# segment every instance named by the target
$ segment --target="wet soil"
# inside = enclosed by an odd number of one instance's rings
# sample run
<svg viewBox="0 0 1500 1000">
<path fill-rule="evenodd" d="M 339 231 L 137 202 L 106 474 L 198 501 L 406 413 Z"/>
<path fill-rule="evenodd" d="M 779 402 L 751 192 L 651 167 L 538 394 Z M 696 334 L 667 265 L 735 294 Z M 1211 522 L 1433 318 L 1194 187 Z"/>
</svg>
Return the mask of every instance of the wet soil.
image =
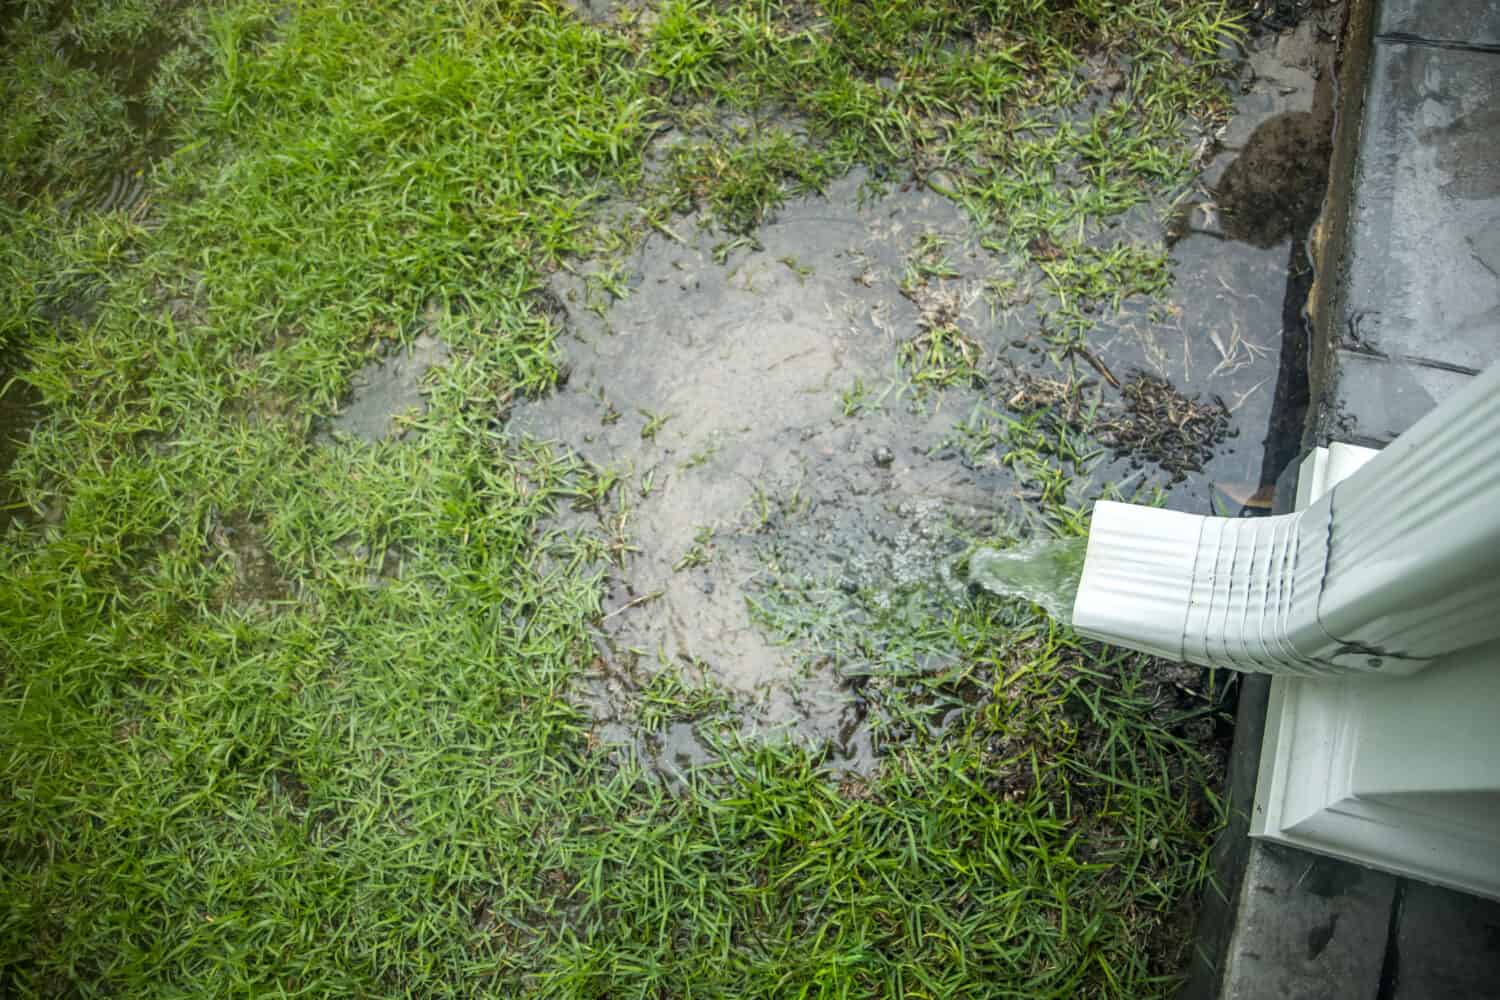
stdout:
<svg viewBox="0 0 1500 1000">
<path fill-rule="evenodd" d="M 648 13 L 649 9 L 643 0 L 565 0 L 568 6 L 574 9 L 581 18 L 594 23 L 616 22 L 625 17 L 639 18 Z"/>
<path fill-rule="evenodd" d="M 210 530 L 209 537 L 220 558 L 226 560 L 232 574 L 224 597 L 243 608 L 263 610 L 289 597 L 291 591 L 266 543 L 264 525 L 240 512 L 231 512 L 216 518 Z"/>
<path fill-rule="evenodd" d="M 349 435 L 365 441 L 376 442 L 405 433 L 405 422 L 426 412 L 427 400 L 424 380 L 429 370 L 446 362 L 452 353 L 444 342 L 429 333 L 421 333 L 405 348 L 391 347 L 386 354 L 363 367 L 352 379 L 347 401 L 329 421 L 329 430 L 336 434 Z"/>
<path fill-rule="evenodd" d="M 807 578 L 839 578 L 850 589 L 924 580 L 961 545 L 955 524 L 982 530 L 1015 499 L 1014 484 L 1002 469 L 967 469 L 945 445 L 955 419 L 987 400 L 974 386 L 921 397 L 896 363 L 900 344 L 922 334 L 922 298 L 902 291 L 914 245 L 942 246 L 954 276 L 930 283 L 974 337 L 992 348 L 1024 333 L 1018 321 L 989 315 L 979 281 L 989 262 L 955 205 L 927 190 L 875 192 L 858 172 L 832 185 L 825 196 L 793 200 L 755 234 L 758 246 L 725 251 L 724 237 L 681 224 L 682 241 L 653 234 L 629 263 L 634 276 L 628 295 L 601 309 L 586 273 L 558 275 L 552 291 L 565 306 L 569 327 L 563 344 L 571 374 L 567 389 L 513 411 L 511 433 L 561 440 L 598 467 L 619 469 L 624 481 L 590 529 L 627 535 L 633 549 L 608 577 L 601 657 L 586 698 L 604 723 L 629 717 L 628 693 L 641 677 L 665 668 L 684 669 L 725 688 L 744 705 L 751 728 L 793 727 L 804 736 L 844 743 L 849 724 L 843 679 L 812 670 L 750 620 L 746 599 L 777 562 L 791 561 Z"/>
<path fill-rule="evenodd" d="M 25 187 L 34 195 L 51 188 L 64 196 L 58 204 L 65 214 L 81 211 L 124 212 L 139 221 L 149 213 L 148 175 L 153 164 L 171 150 L 170 133 L 176 117 L 175 96 L 208 69 L 209 55 L 189 27 L 192 7 L 174 3 L 152 4 L 156 11 L 150 26 L 122 27 L 103 37 L 89 32 L 71 2 L 41 2 L 36 4 L 0 4 L 0 43 L 8 42 L 23 8 L 43 42 L 74 77 L 74 85 L 91 93 L 93 141 L 86 145 L 68 143 L 45 171 L 25 178 Z"/>
<path fill-rule="evenodd" d="M 1162 490 L 1169 506 L 1198 513 L 1263 514 L 1295 433 L 1286 414 L 1304 377 L 1302 310 L 1308 283 L 1305 244 L 1326 180 L 1336 10 L 1252 37 L 1237 79 L 1236 115 L 1202 144 L 1203 173 L 1174 203 L 1143 206 L 1092 239 L 1168 247 L 1173 281 L 1165 297 L 1136 297 L 1098 315 L 1087 346 L 1064 352 L 1047 332 L 1051 301 L 1033 247 L 1032 262 L 1007 263 L 981 247 L 982 234 L 953 202 L 919 183 L 885 186 L 858 170 L 816 195 L 792 200 L 746 236 L 733 236 L 681 217 L 622 262 L 580 262 L 554 276 L 547 294 L 563 327 L 566 385 L 510 412 L 509 434 L 558 441 L 619 481 L 601 505 L 563 515 L 561 528 L 596 535 L 611 554 L 594 664 L 577 696 L 595 719 L 595 739 L 628 746 L 671 780 L 708 759 L 707 732 L 792 736 L 826 748 L 835 767 L 867 773 L 879 760 L 862 686 L 878 665 L 833 655 L 817 631 L 836 618 L 846 626 L 917 592 L 921 615 L 966 596 L 957 561 L 972 540 L 1019 533 L 1035 489 L 1015 476 L 999 438 L 977 453 L 962 446 L 961 427 L 1044 411 L 1111 452 L 1093 480 Z M 422 376 L 450 356 L 444 343 L 426 334 L 364 368 L 329 429 L 373 441 L 402 433 L 402 415 L 423 411 Z M 665 671 L 724 693 L 735 709 L 730 715 L 678 720 L 647 734 L 636 725 L 642 690 Z M 778 601 L 789 580 L 805 583 L 813 617 L 803 622 Z"/>
<path fill-rule="evenodd" d="M 1333 123 L 1334 49 L 1341 16 L 1340 5 L 1323 5 L 1289 22 L 1287 11 L 1269 12 L 1262 24 L 1290 24 L 1280 31 L 1262 29 L 1251 36 L 1236 82 L 1235 116 L 1212 138 L 1206 168 L 1169 217 L 1162 239 L 1170 247 L 1173 281 L 1165 303 L 1130 302 L 1091 336 L 1091 345 L 1112 370 L 1139 370 L 1201 406 L 1223 407 L 1229 417 L 1221 435 L 1200 438 L 1210 446 L 1193 460 L 1174 448 L 1161 464 L 1173 477 L 1167 488 L 1169 506 L 1198 513 L 1266 513 L 1275 481 L 1297 452 L 1306 397 L 1306 300 L 1312 277 L 1307 244 L 1325 193 Z M 1141 463 L 1142 452 L 1126 447 L 1133 464 Z"/>
</svg>

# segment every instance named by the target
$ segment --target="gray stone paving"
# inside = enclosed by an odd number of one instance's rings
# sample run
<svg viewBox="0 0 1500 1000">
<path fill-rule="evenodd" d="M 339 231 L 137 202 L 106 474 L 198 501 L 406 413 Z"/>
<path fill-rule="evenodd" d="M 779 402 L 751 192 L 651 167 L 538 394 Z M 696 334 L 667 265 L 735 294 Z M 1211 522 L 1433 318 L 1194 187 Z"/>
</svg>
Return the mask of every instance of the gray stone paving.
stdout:
<svg viewBox="0 0 1500 1000">
<path fill-rule="evenodd" d="M 1500 361 L 1500 102 L 1500 4 L 1474 0 L 1379 0 L 1353 12 L 1353 45 L 1368 47 L 1367 60 L 1343 75 L 1363 92 L 1343 95 L 1342 139 L 1351 151 L 1343 181 L 1337 175 L 1322 225 L 1339 243 L 1317 279 L 1335 283 L 1322 291 L 1314 324 L 1309 444 L 1343 441 L 1379 446 L 1393 439 L 1478 371 Z M 1500 997 L 1500 904 L 1245 837 L 1243 816 L 1236 811 L 1216 858 L 1222 891 L 1205 900 L 1198 955 L 1185 998 L 1355 998 L 1375 1000 Z M 1259 755 L 1266 684 L 1251 682 L 1243 689 L 1234 757 L 1247 762 Z M 1254 767 L 1240 765 L 1231 776 L 1231 802 L 1243 805 L 1254 781 Z M 1373 31 L 1361 31 L 1361 18 L 1372 13 Z M 1278 486 L 1278 506 L 1294 483 Z"/>
</svg>

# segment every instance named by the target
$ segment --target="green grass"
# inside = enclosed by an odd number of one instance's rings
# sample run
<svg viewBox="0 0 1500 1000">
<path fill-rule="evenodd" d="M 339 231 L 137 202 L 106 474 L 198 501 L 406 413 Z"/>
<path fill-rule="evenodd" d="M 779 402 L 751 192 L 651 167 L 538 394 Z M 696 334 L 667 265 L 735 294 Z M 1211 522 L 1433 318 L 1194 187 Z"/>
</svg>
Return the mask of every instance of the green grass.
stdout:
<svg viewBox="0 0 1500 1000">
<path fill-rule="evenodd" d="M 733 699 L 725 692 L 710 684 L 692 684 L 684 679 L 680 668 L 661 668 L 639 691 L 639 705 L 636 710 L 639 726 L 649 732 L 659 730 L 669 722 L 694 721 L 707 717 L 726 716 L 734 710 Z"/>
<path fill-rule="evenodd" d="M 782 199 L 862 162 L 893 181 L 911 172 L 953 192 L 1004 251 L 1021 255 L 1042 234 L 1066 249 L 1051 279 L 1092 299 L 1152 286 L 1160 267 L 1143 248 L 1073 253 L 1076 232 L 1188 175 L 1182 116 L 1217 113 L 1215 52 L 1230 23 L 1221 3 L 1127 2 L 670 3 L 614 26 L 589 25 L 558 4 L 229 0 L 208 4 L 35 1 L 7 6 L 0 106 L 0 356 L 41 395 L 43 416 L 8 474 L 34 513 L 0 540 L 0 985 L 12 995 L 1131 996 L 1169 993 L 1184 932 L 1172 915 L 1201 879 L 1215 816 L 1204 767 L 1139 660 L 1099 651 L 1011 606 L 899 596 L 892 608 L 819 610 L 791 580 L 765 620 L 791 640 L 805 618 L 851 671 L 861 663 L 888 723 L 885 765 L 865 783 L 821 770 L 817 748 L 727 743 L 683 791 L 598 748 L 569 692 L 591 659 L 600 567 L 629 548 L 624 513 L 601 538 L 554 532 L 554 510 L 615 505 L 611 474 L 505 432 L 507 408 L 557 382 L 556 327 L 538 290 L 550 269 L 595 256 L 601 294 L 619 295 L 618 255 L 687 208 L 743 241 Z M 401 443 L 323 443 L 316 432 L 370 357 L 435 325 L 454 357 L 434 373 L 431 407 Z M 1080 122 L 1061 115 L 1085 90 L 1074 68 L 1096 50 L 1130 56 L 1130 90 Z M 719 697 L 665 683 L 646 692 L 647 721 L 695 718 Z M 145 200 L 125 211 L 92 211 L 111 172 L 145 170 Z M 1065 532 L 1081 517 L 1057 486 L 1035 506 Z M 670 127 L 687 139 L 652 170 L 650 139 Z M 623 227 L 595 211 L 618 197 L 635 207 Z M 1053 433 L 1026 427 L 1042 469 Z M 1082 163 L 1077 184 L 1056 182 L 1063 163 Z M 921 721 L 957 711 L 939 733 Z"/>
</svg>

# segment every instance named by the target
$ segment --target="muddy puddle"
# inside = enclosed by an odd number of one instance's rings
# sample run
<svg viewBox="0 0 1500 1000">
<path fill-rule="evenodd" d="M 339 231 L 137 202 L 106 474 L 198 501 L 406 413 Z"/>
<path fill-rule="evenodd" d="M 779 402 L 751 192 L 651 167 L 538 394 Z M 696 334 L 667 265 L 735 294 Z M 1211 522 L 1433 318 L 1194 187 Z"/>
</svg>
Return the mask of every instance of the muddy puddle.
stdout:
<svg viewBox="0 0 1500 1000">
<path fill-rule="evenodd" d="M 576 12 L 580 18 L 593 23 L 603 23 L 616 22 L 629 18 L 649 23 L 654 14 L 643 0 L 565 0 L 566 4 Z"/>
<path fill-rule="evenodd" d="M 596 466 L 618 470 L 622 481 L 590 527 L 631 545 L 608 580 L 600 655 L 585 698 L 602 723 L 628 721 L 632 692 L 660 670 L 674 670 L 721 687 L 745 708 L 747 725 L 760 731 L 791 728 L 810 738 L 834 741 L 846 757 L 870 756 L 853 735 L 845 682 L 827 667 L 811 670 L 748 615 L 747 596 L 783 562 L 811 579 L 834 579 L 850 591 L 926 579 L 961 545 L 957 529 L 982 530 L 1013 501 L 1014 484 L 1002 470 L 971 470 L 942 452 L 956 417 L 984 400 L 978 388 L 921 396 L 898 366 L 898 347 L 918 332 L 922 297 L 903 293 L 914 250 L 940 247 L 954 274 L 941 289 L 976 337 L 997 345 L 1024 335 L 1020 322 L 991 316 L 978 280 L 987 262 L 956 206 L 930 191 L 878 191 L 858 172 L 832 185 L 824 196 L 791 201 L 748 244 L 681 223 L 672 236 L 653 234 L 629 262 L 630 279 L 622 297 L 601 301 L 598 284 L 588 273 L 559 275 L 552 286 L 569 319 L 564 345 L 571 374 L 565 390 L 514 411 L 511 432 L 563 441 Z M 680 730 L 668 755 L 684 753 Z"/>
<path fill-rule="evenodd" d="M 596 534 L 612 552 L 596 657 L 577 698 L 595 718 L 595 739 L 628 747 L 669 778 L 709 759 L 713 735 L 788 736 L 824 748 L 834 768 L 866 773 L 879 764 L 878 718 L 861 692 L 880 666 L 880 642 L 834 642 L 827 630 L 853 628 L 919 593 L 918 616 L 969 598 L 955 563 L 973 540 L 1024 534 L 1036 487 L 1015 472 L 998 440 L 980 455 L 964 447 L 961 429 L 1049 407 L 1091 412 L 1090 436 L 1113 450 L 1094 479 L 1165 491 L 1168 506 L 1200 513 L 1255 514 L 1269 509 L 1271 482 L 1295 453 L 1302 368 L 1301 314 L 1308 281 L 1304 241 L 1321 197 L 1331 118 L 1332 14 L 1252 39 L 1237 81 L 1236 117 L 1204 147 L 1205 171 L 1176 204 L 1136 213 L 1117 235 L 1169 249 L 1171 291 L 1103 313 L 1085 351 L 1061 356 L 1046 334 L 1050 303 L 1035 265 L 999 260 L 955 203 L 920 185 L 881 187 L 858 170 L 817 196 L 790 200 L 748 240 L 701 230 L 690 217 L 651 237 L 621 266 L 582 265 L 556 275 L 550 288 L 567 320 L 561 344 L 570 376 L 564 389 L 513 410 L 509 433 L 561 442 L 619 481 L 598 509 L 566 514 L 563 527 Z M 902 354 L 934 327 L 957 330 L 976 370 L 942 388 L 915 384 Z M 663 678 L 720 692 L 734 709 L 640 727 L 642 694 Z M 1099 408 L 1076 405 L 1082 390 Z"/>
<path fill-rule="evenodd" d="M 36 127 L 49 147 L 42 156 L 46 163 L 23 177 L 32 195 L 50 190 L 60 195 L 59 208 L 66 214 L 123 212 L 140 222 L 150 214 L 150 169 L 172 149 L 171 132 L 182 92 L 206 70 L 210 61 L 202 40 L 193 36 L 191 9 L 177 4 L 139 3 L 108 17 L 64 2 L 7 5 L 0 15 L 0 36 L 18 50 L 26 47 L 32 60 L 50 62 L 45 71 L 57 80 L 55 103 L 33 109 L 42 119 Z"/>
<path fill-rule="evenodd" d="M 1172 260 L 1172 287 L 1164 303 L 1131 302 L 1090 335 L 1091 346 L 1113 372 L 1146 372 L 1203 403 L 1223 402 L 1225 430 L 1197 469 L 1177 469 L 1166 486 L 1169 506 L 1198 513 L 1251 514 L 1268 512 L 1275 480 L 1297 454 L 1305 406 L 1306 337 L 1303 313 L 1312 276 L 1307 243 L 1326 188 L 1333 122 L 1334 43 L 1341 14 L 1331 6 L 1285 30 L 1253 35 L 1236 82 L 1235 115 L 1214 141 L 1215 153 L 1200 177 L 1168 217 L 1162 234 Z"/>
<path fill-rule="evenodd" d="M 425 380 L 430 370 L 447 362 L 451 355 L 448 345 L 429 331 L 415 337 L 407 347 L 389 346 L 383 355 L 369 362 L 352 377 L 346 400 L 328 422 L 324 437 L 346 435 L 372 443 L 405 434 L 407 421 L 426 413 L 428 392 Z"/>
</svg>

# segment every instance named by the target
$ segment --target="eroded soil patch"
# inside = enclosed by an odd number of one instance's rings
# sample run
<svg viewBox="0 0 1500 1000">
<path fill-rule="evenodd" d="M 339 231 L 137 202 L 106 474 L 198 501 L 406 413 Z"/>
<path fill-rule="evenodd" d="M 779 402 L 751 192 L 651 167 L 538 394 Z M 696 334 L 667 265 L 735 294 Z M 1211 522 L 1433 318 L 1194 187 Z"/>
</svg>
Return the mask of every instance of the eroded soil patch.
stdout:
<svg viewBox="0 0 1500 1000">
<path fill-rule="evenodd" d="M 47 110 L 6 179 L 23 239 L 6 242 L 14 336 L 50 406 L 22 471 L 64 470 L 56 523 L 6 534 L 0 600 L 6 612 L 7 894 L 47 903 L 16 912 L 8 967 L 20 992 L 205 993 L 228 981 L 253 991 L 747 996 L 795 993 L 1151 994 L 1171 979 L 1187 936 L 1169 915 L 1199 885 L 1215 823 L 1214 694 L 1162 664 L 1089 644 L 1025 605 L 969 594 L 959 568 L 968 539 L 1078 534 L 1103 481 L 1195 509 L 1234 438 L 1176 486 L 1158 461 L 1115 465 L 1097 430 L 1137 368 L 1253 422 L 1259 382 L 1266 337 L 1202 191 L 1181 242 L 1201 248 L 1206 301 L 1191 307 L 1175 293 L 1162 223 L 1195 162 L 1214 169 L 1221 45 L 1234 11 L 1215 5 L 747 4 L 587 4 L 599 21 L 558 4 L 371 5 L 235 1 L 208 8 L 201 87 L 157 64 L 151 89 L 181 101 L 180 147 L 136 185 L 99 191 L 78 150 L 117 170 L 140 145 L 93 69 L 68 64 L 33 11 L 151 14 L 169 4 L 32 3 L 14 20 L 40 41 L 11 60 L 23 104 Z M 59 323 L 57 277 L 99 285 L 87 319 Z M 453 350 L 442 364 L 376 350 L 426 333 Z M 555 343 L 541 286 L 567 260 L 551 290 L 565 334 Z M 326 434 L 338 401 L 369 424 Z M 61 194 L 126 210 L 61 212 Z M 67 175 L 28 203 L 25 177 Z M 1277 88 L 1265 114 L 1297 113 Z"/>
<path fill-rule="evenodd" d="M 446 362 L 452 354 L 446 344 L 428 332 L 417 336 L 409 346 L 392 348 L 386 356 L 371 362 L 358 372 L 352 381 L 349 400 L 330 421 L 330 429 L 371 443 L 404 433 L 406 423 L 427 411 L 427 395 L 424 380 L 429 370 Z"/>
<path fill-rule="evenodd" d="M 581 697 L 602 741 L 629 743 L 668 773 L 711 758 L 703 735 L 789 733 L 825 748 L 837 766 L 867 771 L 877 763 L 878 732 L 899 724 L 868 685 L 895 661 L 942 672 L 955 654 L 940 641 L 912 644 L 891 617 L 921 624 L 966 599 L 960 558 L 971 540 L 1039 531 L 1036 510 L 1086 504 L 1107 481 L 1130 493 L 1162 490 L 1171 506 L 1203 513 L 1263 509 L 1271 468 L 1272 407 L 1282 363 L 1289 262 L 1295 269 L 1326 147 L 1305 125 L 1324 125 L 1328 43 L 1311 19 L 1296 31 L 1254 39 L 1234 119 L 1204 146 L 1205 171 L 1174 209 L 1157 202 L 1090 236 L 1109 280 L 1134 280 L 1113 246 L 1170 246 L 1171 283 L 1164 294 L 1087 305 L 1094 328 L 1081 343 L 1059 332 L 1054 319 L 1088 278 L 1049 279 L 1070 250 L 1033 240 L 1021 261 L 985 249 L 985 235 L 952 203 L 921 184 L 882 188 L 858 171 L 818 195 L 791 200 L 766 222 L 738 237 L 695 227 L 690 217 L 652 236 L 623 264 L 586 264 L 556 277 L 550 290 L 566 315 L 567 388 L 513 412 L 510 432 L 558 440 L 616 479 L 614 487 L 570 526 L 599 534 L 610 561 L 597 656 Z M 725 701 L 639 731 L 643 700 L 662 678 L 723 693 Z"/>
<path fill-rule="evenodd" d="M 564 344 L 571 373 L 568 388 L 541 402 L 517 407 L 512 432 L 560 439 L 596 465 L 618 471 L 620 484 L 596 515 L 599 529 L 630 539 L 609 577 L 603 626 L 608 648 L 600 672 L 689 668 L 734 693 L 756 726 L 798 725 L 817 737 L 835 739 L 846 724 L 842 699 L 807 694 L 796 659 L 751 623 L 745 599 L 790 531 L 796 531 L 799 568 L 844 579 L 847 587 L 881 586 L 926 577 L 951 551 L 952 525 L 926 540 L 912 537 L 914 521 L 938 516 L 981 529 L 1006 508 L 1013 485 L 1002 470 L 965 469 L 943 445 L 955 412 L 983 403 L 985 393 L 970 386 L 937 399 L 921 396 L 895 362 L 900 345 L 925 334 L 921 306 L 902 291 L 914 244 L 943 240 L 956 264 L 944 282 L 948 325 L 959 322 L 994 346 L 1019 330 L 984 307 L 980 279 L 989 263 L 954 205 L 929 191 L 870 195 L 863 175 L 835 183 L 826 196 L 794 200 L 754 235 L 758 246 L 724 254 L 720 237 L 697 231 L 684 243 L 653 235 L 633 259 L 629 292 L 596 312 L 587 277 L 561 276 L 554 286 L 572 325 Z M 599 676 L 593 698 L 601 721 L 622 717 L 606 676 Z"/>
</svg>

